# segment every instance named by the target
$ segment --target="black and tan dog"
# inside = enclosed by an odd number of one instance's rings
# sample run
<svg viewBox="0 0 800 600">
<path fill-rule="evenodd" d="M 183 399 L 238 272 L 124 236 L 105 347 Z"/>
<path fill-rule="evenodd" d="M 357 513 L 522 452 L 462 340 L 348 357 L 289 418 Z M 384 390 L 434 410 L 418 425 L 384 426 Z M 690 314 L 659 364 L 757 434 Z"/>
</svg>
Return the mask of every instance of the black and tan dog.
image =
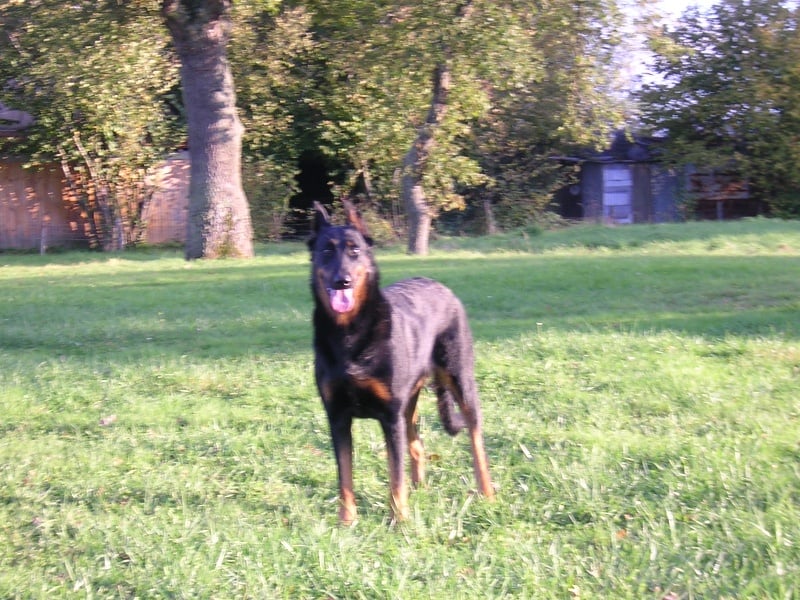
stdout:
<svg viewBox="0 0 800 600">
<path fill-rule="evenodd" d="M 374 418 L 380 422 L 386 440 L 390 476 L 392 517 L 399 521 L 408 516 L 407 491 L 404 478 L 404 454 L 407 448 L 411 459 L 412 482 L 416 485 L 422 483 L 425 466 L 424 449 L 417 430 L 417 399 L 428 377 L 433 377 L 440 417 L 447 432 L 453 436 L 465 426 L 470 433 L 475 477 L 480 492 L 489 499 L 494 496 L 483 440 L 481 414 L 473 371 L 473 352 L 471 335 L 463 305 L 448 288 L 430 279 L 416 278 L 401 281 L 381 290 L 370 238 L 358 213 L 350 203 L 344 202 L 348 222 L 342 226 L 332 225 L 325 209 L 317 203 L 314 235 L 309 242 L 312 258 L 311 286 L 315 305 L 313 320 L 316 382 L 328 417 L 338 469 L 340 501 L 339 517 L 344 524 L 353 522 L 357 514 L 353 489 L 351 424 L 354 418 Z"/>
</svg>

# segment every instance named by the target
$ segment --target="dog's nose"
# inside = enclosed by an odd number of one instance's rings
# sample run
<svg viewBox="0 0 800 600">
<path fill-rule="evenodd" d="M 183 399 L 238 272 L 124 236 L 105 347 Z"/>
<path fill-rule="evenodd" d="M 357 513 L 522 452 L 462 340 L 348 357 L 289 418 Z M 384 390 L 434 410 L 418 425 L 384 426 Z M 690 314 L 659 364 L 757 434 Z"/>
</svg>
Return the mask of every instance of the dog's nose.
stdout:
<svg viewBox="0 0 800 600">
<path fill-rule="evenodd" d="M 347 289 L 351 288 L 352 284 L 352 279 L 349 275 L 345 275 L 336 279 L 334 283 L 334 289 Z"/>
</svg>

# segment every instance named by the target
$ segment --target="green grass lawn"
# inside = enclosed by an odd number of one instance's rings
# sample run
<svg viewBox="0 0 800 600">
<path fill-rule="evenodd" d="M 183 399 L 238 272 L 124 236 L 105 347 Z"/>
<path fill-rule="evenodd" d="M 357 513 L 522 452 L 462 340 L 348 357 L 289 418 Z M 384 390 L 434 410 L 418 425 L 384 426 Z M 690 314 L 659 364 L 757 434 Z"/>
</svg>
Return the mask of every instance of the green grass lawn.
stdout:
<svg viewBox="0 0 800 600">
<path fill-rule="evenodd" d="M 476 340 L 476 371 L 484 409 L 486 442 L 499 500 L 491 505 L 474 494 L 467 436 L 449 438 L 438 424 L 432 393 L 424 393 L 422 428 L 429 460 L 428 485 L 412 493 L 410 522 L 392 528 L 387 521 L 388 488 L 383 439 L 375 421 L 355 424 L 355 480 L 360 519 L 351 529 L 337 526 L 336 474 L 326 422 L 313 382 L 307 253 L 301 243 L 264 247 L 254 261 L 185 262 L 175 251 L 153 250 L 114 255 L 70 253 L 42 256 L 0 255 L 0 598 L 657 598 L 800 598 L 800 222 L 752 221 L 610 228 L 588 227 L 477 239 L 441 239 L 426 259 L 407 257 L 398 249 L 378 249 L 384 284 L 413 274 L 435 277 L 454 289 L 468 308 Z"/>
</svg>

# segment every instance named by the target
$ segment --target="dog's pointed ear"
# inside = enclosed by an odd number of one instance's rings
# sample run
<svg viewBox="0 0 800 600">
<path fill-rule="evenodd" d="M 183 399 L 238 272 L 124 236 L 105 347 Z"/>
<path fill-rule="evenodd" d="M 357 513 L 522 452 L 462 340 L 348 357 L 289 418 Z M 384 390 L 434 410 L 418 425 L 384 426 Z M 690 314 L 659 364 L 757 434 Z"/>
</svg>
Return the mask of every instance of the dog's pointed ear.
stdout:
<svg viewBox="0 0 800 600">
<path fill-rule="evenodd" d="M 352 202 L 346 198 L 342 198 L 342 203 L 344 208 L 347 224 L 356 229 L 365 239 L 370 246 L 373 246 L 373 241 L 367 230 L 366 226 L 360 213 Z"/>
<path fill-rule="evenodd" d="M 329 214 L 323 205 L 315 200 L 313 204 L 314 208 L 314 223 L 311 237 L 307 242 L 309 249 L 313 251 L 319 232 L 331 225 Z"/>
<path fill-rule="evenodd" d="M 313 205 L 315 210 L 314 227 L 315 232 L 318 232 L 331 225 L 330 217 L 324 206 L 319 201 L 314 201 Z"/>
</svg>

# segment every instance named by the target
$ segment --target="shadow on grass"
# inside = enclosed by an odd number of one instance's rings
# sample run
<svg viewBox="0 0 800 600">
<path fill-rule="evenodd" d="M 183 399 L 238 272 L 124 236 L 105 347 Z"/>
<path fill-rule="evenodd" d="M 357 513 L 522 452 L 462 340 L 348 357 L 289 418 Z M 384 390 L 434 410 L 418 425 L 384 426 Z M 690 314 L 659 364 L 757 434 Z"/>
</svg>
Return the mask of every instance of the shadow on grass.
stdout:
<svg viewBox="0 0 800 600">
<path fill-rule="evenodd" d="M 794 256 L 625 256 L 547 257 L 521 254 L 471 257 L 440 255 L 421 260 L 391 254 L 379 259 L 384 283 L 414 275 L 430 276 L 452 287 L 466 304 L 476 340 L 498 341 L 543 330 L 644 332 L 669 330 L 692 335 L 777 335 L 800 338 L 800 261 Z M 187 264 L 180 261 L 142 269 L 90 272 L 70 270 L 49 271 L 4 279 L 0 299 L 0 324 L 3 330 L 0 347 L 8 351 L 22 351 L 45 356 L 103 356 L 110 359 L 167 355 L 189 355 L 212 358 L 278 354 L 282 356 L 311 355 L 311 305 L 307 266 L 298 256 L 271 262 L 258 261 Z"/>
<path fill-rule="evenodd" d="M 692 335 L 771 335 L 800 336 L 800 260 L 792 256 L 731 257 L 727 256 L 607 256 L 563 257 L 497 256 L 457 260 L 444 257 L 422 262 L 418 273 L 437 279 L 453 288 L 467 308 L 475 337 L 479 340 L 496 341 L 543 330 L 580 331 L 609 330 L 644 332 L 669 330 Z M 383 262 L 387 281 L 407 276 L 408 263 L 391 259 Z"/>
</svg>

